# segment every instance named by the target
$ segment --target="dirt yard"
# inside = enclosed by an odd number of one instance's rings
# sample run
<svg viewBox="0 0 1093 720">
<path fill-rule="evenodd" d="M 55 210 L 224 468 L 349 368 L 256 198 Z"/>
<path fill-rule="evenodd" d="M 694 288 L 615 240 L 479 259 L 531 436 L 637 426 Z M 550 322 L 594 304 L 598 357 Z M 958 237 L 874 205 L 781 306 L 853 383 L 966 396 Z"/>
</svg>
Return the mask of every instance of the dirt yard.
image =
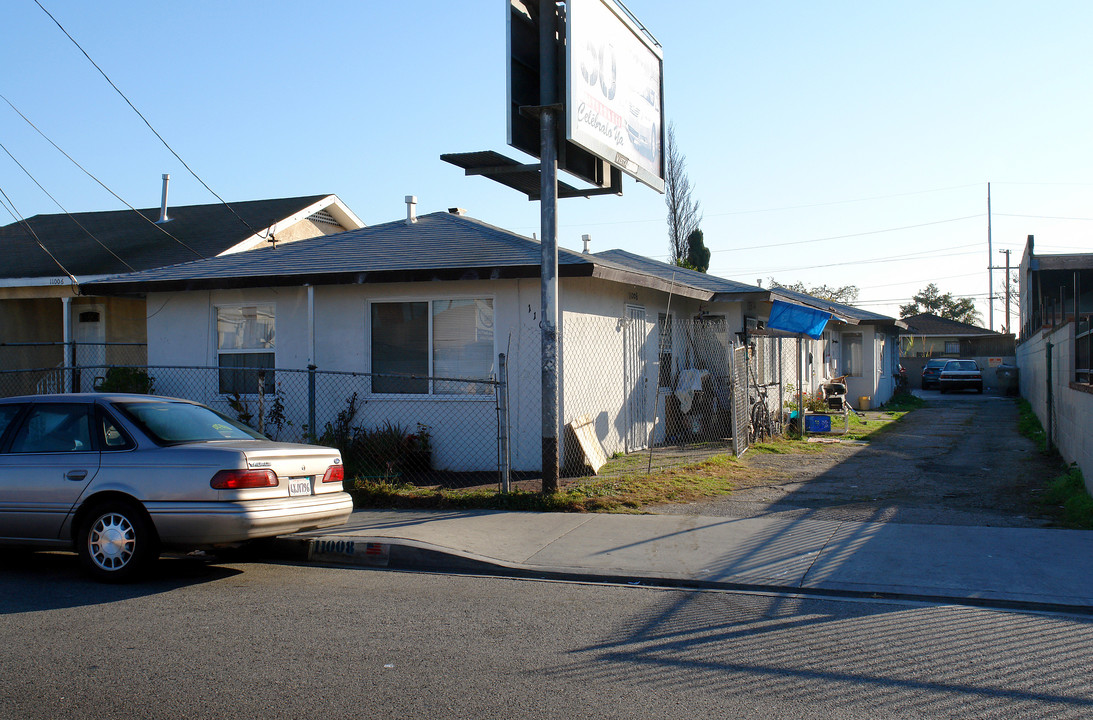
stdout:
<svg viewBox="0 0 1093 720">
<path fill-rule="evenodd" d="M 901 421 L 869 443 L 826 445 L 816 453 L 779 454 L 749 450 L 742 461 L 755 472 L 753 481 L 730 496 L 697 503 L 651 508 L 655 512 L 744 517 L 773 514 L 806 515 L 819 519 L 936 524 L 1024 527 L 1043 527 L 1052 525 L 1056 514 L 1040 504 L 1039 497 L 1046 484 L 1064 470 L 1058 460 L 1040 454 L 1033 443 L 1017 433 L 1017 406 L 1013 399 L 983 395 L 943 395 L 935 391 L 922 393 L 929 405 L 906 415 Z"/>
</svg>

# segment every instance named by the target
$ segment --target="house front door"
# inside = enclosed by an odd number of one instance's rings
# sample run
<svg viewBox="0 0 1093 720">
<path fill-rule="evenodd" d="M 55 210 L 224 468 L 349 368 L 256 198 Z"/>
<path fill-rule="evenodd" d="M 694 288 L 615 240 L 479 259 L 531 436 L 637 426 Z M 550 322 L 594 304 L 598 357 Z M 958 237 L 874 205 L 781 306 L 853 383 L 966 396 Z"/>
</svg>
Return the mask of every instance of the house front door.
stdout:
<svg viewBox="0 0 1093 720">
<path fill-rule="evenodd" d="M 627 305 L 624 332 L 624 382 L 626 421 L 626 452 L 632 452 L 647 447 L 649 435 L 649 418 L 647 398 L 647 379 L 646 344 L 648 337 L 645 308 Z"/>
<path fill-rule="evenodd" d="M 105 372 L 106 357 L 105 336 L 105 314 L 103 304 L 75 306 L 73 337 L 75 344 L 75 366 L 81 368 L 78 392 L 93 392 L 95 378 L 103 376 Z"/>
</svg>

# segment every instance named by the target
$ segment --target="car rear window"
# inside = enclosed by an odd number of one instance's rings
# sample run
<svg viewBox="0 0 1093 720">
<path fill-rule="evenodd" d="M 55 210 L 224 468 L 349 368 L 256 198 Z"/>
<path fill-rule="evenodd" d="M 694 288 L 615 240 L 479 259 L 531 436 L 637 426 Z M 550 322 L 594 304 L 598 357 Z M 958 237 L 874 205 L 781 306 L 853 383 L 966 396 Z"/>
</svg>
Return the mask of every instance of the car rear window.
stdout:
<svg viewBox="0 0 1093 720">
<path fill-rule="evenodd" d="M 951 361 L 945 366 L 945 370 L 956 371 L 974 371 L 978 369 L 977 364 L 973 361 Z"/>
<path fill-rule="evenodd" d="M 209 408 L 189 403 L 161 401 L 112 402 L 115 408 L 133 422 L 144 432 L 159 443 L 168 445 L 215 440 L 266 439 L 260 433 Z"/>
</svg>

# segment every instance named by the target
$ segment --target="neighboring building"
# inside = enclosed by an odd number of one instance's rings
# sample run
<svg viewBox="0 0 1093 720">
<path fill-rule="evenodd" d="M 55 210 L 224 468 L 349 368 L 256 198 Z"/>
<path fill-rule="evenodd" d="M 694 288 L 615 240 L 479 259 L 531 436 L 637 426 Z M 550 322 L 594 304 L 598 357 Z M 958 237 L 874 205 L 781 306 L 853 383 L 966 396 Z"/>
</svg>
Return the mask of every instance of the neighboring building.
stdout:
<svg viewBox="0 0 1093 720">
<path fill-rule="evenodd" d="M 1081 469 L 1088 488 L 1093 491 L 1093 379 L 1093 253 L 1049 255 L 1037 255 L 1034 251 L 1034 237 L 1029 235 L 1020 266 L 1020 305 L 1021 335 L 1017 348 L 1021 395 L 1027 399 L 1048 432 L 1049 438 L 1067 462 L 1076 462 Z"/>
<path fill-rule="evenodd" d="M 76 362 L 84 366 L 142 362 L 148 311 L 143 297 L 99 296 L 86 290 L 85 283 L 126 272 L 139 271 L 242 252 L 275 243 L 280 245 L 312 237 L 365 227 L 361 221 L 334 194 L 240 202 L 229 205 L 212 204 L 132 210 L 39 215 L 0 228 L 0 241 L 4 248 L 4 261 L 0 267 L 0 365 L 3 370 L 49 369 Z M 73 343 L 75 357 L 65 358 L 65 342 Z"/>
<path fill-rule="evenodd" d="M 417 422 L 431 427 L 435 468 L 455 471 L 480 470 L 497 439 L 494 396 L 472 386 L 443 382 L 436 378 L 490 379 L 498 373 L 498 353 L 508 356 L 510 426 L 516 430 L 510 451 L 514 470 L 538 470 L 541 459 L 540 243 L 452 211 L 416 216 L 410 204 L 407 219 L 283 246 L 145 271 L 93 283 L 93 292 L 111 295 L 142 294 L 153 309 L 147 320 L 149 366 L 187 365 L 221 367 L 219 382 L 211 382 L 196 399 L 211 401 L 258 386 L 256 380 L 231 373 L 233 367 L 255 367 L 372 373 L 401 373 L 402 377 L 372 376 L 358 393 L 374 418 L 413 428 Z M 667 399 L 682 377 L 705 376 L 709 413 L 728 411 L 721 391 L 728 384 L 732 350 L 749 341 L 748 328 L 760 329 L 774 298 L 824 305 L 824 301 L 760 288 L 680 268 L 617 250 L 594 254 L 559 249 L 559 325 L 561 424 L 587 416 L 606 453 L 636 451 L 665 436 L 656 419 L 672 413 Z M 895 321 L 839 306 L 844 322 L 832 336 L 860 343 L 858 353 L 845 356 L 863 382 L 861 393 L 883 402 L 891 392 L 891 371 L 895 366 Z M 470 405 L 484 418 L 479 425 L 467 420 Z M 168 380 L 157 379 L 156 392 L 172 393 Z M 318 417 L 317 428 L 331 418 Z"/>
<path fill-rule="evenodd" d="M 1014 335 L 998 333 L 988 329 L 927 313 L 923 313 L 902 319 L 907 326 L 900 335 L 901 361 L 907 372 L 909 381 L 913 387 L 920 387 L 922 370 L 927 360 L 935 358 L 974 359 L 979 365 L 983 374 L 985 389 L 998 389 L 1001 384 L 997 377 L 997 368 L 1003 365 L 1013 366 L 1016 362 Z"/>
<path fill-rule="evenodd" d="M 930 313 L 921 313 L 902 319 L 908 328 L 901 332 L 901 351 L 903 357 L 945 357 L 960 358 L 970 354 L 994 354 L 989 352 L 976 353 L 985 338 L 988 344 L 1003 343 L 1009 338 L 1008 352 L 998 354 L 1013 355 L 1013 335 L 1004 335 L 982 327 L 946 318 Z M 999 349 L 1006 349 L 1003 345 L 999 345 Z"/>
<path fill-rule="evenodd" d="M 820 340 L 808 341 L 805 349 L 804 365 L 805 389 L 814 392 L 825 379 L 846 375 L 847 395 L 850 402 L 861 410 L 876 407 L 888 401 L 894 392 L 899 370 L 899 335 L 906 327 L 902 321 L 848 305 L 820 299 L 776 286 L 771 291 L 773 298 L 794 302 L 832 313 L 833 317 Z M 868 398 L 864 405 L 859 402 L 861 398 Z"/>
</svg>

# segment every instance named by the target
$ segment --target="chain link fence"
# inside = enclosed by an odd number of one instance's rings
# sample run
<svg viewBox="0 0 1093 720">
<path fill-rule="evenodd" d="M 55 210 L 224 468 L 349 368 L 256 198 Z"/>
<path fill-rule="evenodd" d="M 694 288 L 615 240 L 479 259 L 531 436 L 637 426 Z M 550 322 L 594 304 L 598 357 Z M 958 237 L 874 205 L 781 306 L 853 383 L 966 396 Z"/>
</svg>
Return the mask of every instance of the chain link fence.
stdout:
<svg viewBox="0 0 1093 720">
<path fill-rule="evenodd" d="M 559 338 L 563 370 L 560 389 L 563 424 L 562 465 L 564 474 L 573 477 L 649 474 L 693 464 L 715 455 L 744 453 L 748 442 L 749 410 L 764 391 L 771 413 L 781 419 L 781 350 L 778 340 L 764 337 L 752 352 L 743 346 L 724 318 L 681 319 L 664 313 L 649 316 L 643 308 L 631 307 L 619 318 L 565 312 Z M 525 381 L 511 386 L 538 393 L 539 385 Z M 538 335 L 531 331 L 521 344 L 529 345 Z M 759 387 L 768 382 L 774 390 Z"/>
<path fill-rule="evenodd" d="M 147 393 L 190 399 L 209 406 L 279 441 L 316 443 L 341 449 L 348 478 L 445 487 L 499 486 L 504 470 L 498 418 L 501 382 L 494 380 L 413 377 L 379 374 L 272 368 L 122 365 L 64 365 L 37 369 L 0 371 L 0 397 L 94 391 Z M 75 356 L 88 357 L 87 348 L 78 348 Z M 237 393 L 237 388 L 253 388 L 252 392 Z"/>
<path fill-rule="evenodd" d="M 3 365 L 10 368 L 15 354 L 59 362 L 28 370 L 0 370 L 0 396 L 94 391 L 151 393 L 199 401 L 280 441 L 320 443 L 341 449 L 350 478 L 411 482 L 420 486 L 504 488 L 513 480 L 538 478 L 541 465 L 541 370 L 539 329 L 530 326 L 509 341 L 495 380 L 463 379 L 275 368 L 147 366 L 144 345 L 49 344 L 18 348 Z M 696 463 L 718 454 L 742 454 L 748 446 L 749 426 L 756 403 L 766 401 L 771 418 L 781 419 L 787 362 L 792 367 L 794 352 L 783 339 L 755 337 L 745 347 L 723 318 L 681 319 L 662 314 L 650 316 L 636 306 L 619 318 L 565 312 L 559 331 L 562 474 L 569 478 L 650 474 Z M 15 351 L 17 346 L 1 345 L 0 352 Z"/>
</svg>

